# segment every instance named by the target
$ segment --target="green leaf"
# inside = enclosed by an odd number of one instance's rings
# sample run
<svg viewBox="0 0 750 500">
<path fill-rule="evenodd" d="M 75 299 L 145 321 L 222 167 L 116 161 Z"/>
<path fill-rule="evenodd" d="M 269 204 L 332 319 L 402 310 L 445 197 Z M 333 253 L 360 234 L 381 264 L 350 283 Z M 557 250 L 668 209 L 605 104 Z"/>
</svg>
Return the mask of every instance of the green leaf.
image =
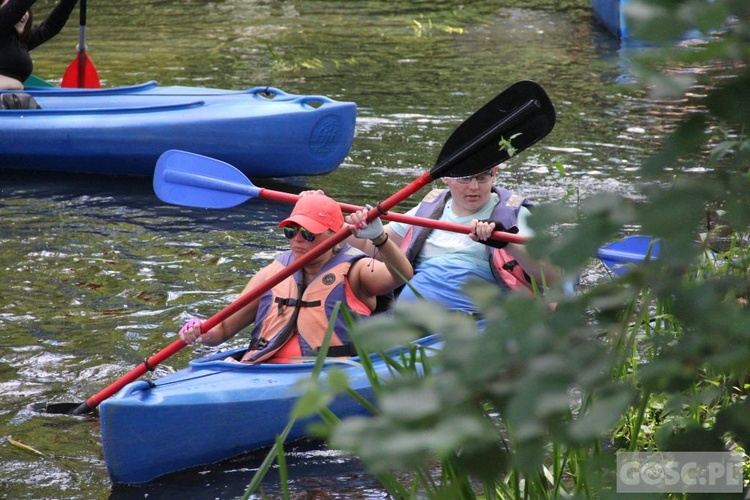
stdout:
<svg viewBox="0 0 750 500">
<path fill-rule="evenodd" d="M 319 386 L 311 379 L 300 385 L 305 389 L 303 394 L 297 401 L 294 406 L 292 413 L 292 418 L 298 419 L 313 415 L 325 408 L 333 401 L 333 395 L 329 392 L 321 390 Z"/>
<path fill-rule="evenodd" d="M 584 414 L 575 421 L 570 427 L 570 435 L 576 440 L 580 442 L 595 440 L 608 433 L 608 431 L 617 421 L 631 403 L 633 399 L 632 392 L 623 386 L 618 391 L 603 397 L 595 397 L 586 410 Z"/>
</svg>

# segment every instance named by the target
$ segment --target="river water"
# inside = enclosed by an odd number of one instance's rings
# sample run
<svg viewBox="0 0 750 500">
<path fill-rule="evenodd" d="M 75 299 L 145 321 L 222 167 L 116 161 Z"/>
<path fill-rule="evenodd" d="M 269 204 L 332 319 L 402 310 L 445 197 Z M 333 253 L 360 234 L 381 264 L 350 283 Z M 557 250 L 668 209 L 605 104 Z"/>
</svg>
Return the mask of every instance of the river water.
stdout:
<svg viewBox="0 0 750 500">
<path fill-rule="evenodd" d="M 130 3 L 102 0 L 88 3 L 88 52 L 105 86 L 129 85 L 155 79 L 160 83 L 238 89 L 267 85 L 295 94 L 318 94 L 358 103 L 356 135 L 350 155 L 335 172 L 321 177 L 256 181 L 259 185 L 279 189 L 321 188 L 340 201 L 360 204 L 382 200 L 432 167 L 442 145 L 455 127 L 492 97 L 519 79 L 532 79 L 543 85 L 556 105 L 558 120 L 553 134 L 503 166 L 499 181 L 536 201 L 575 202 L 600 190 L 637 196 L 637 162 L 654 149 L 682 112 L 682 103 L 651 101 L 619 91 L 613 84 L 628 78 L 628 58 L 592 19 L 586 2 L 438 1 L 391 1 L 149 0 Z M 5 171 L 0 188 L 0 498 L 229 498 L 241 494 L 263 456 L 255 455 L 175 475 L 144 486 L 112 488 L 104 465 L 97 418 L 50 415 L 38 410 L 46 402 L 81 402 L 175 339 L 175 332 L 192 314 L 207 317 L 222 309 L 241 291 L 248 278 L 286 244 L 275 227 L 291 206 L 258 200 L 224 211 L 179 208 L 161 203 L 152 192 L 151 180 Z M 384 494 L 355 461 L 305 442 L 288 450 L 293 489 L 331 498 L 380 498 Z M 75 54 L 77 13 L 62 34 L 35 52 L 35 74 L 57 83 Z M 185 348 L 157 370 L 178 369 L 203 352 Z M 37 21 L 52 6 L 49 2 L 34 7 Z M 405 211 L 420 199 L 416 196 L 400 205 Z M 20 442 L 42 452 L 41 456 L 12 443 Z"/>
</svg>

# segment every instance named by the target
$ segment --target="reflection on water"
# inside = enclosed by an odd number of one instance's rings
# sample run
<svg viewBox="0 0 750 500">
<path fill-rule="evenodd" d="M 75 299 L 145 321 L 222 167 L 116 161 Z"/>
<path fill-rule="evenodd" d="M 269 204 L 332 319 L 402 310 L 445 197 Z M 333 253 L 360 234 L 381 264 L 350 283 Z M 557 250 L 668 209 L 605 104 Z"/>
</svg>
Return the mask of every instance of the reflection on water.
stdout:
<svg viewBox="0 0 750 500">
<path fill-rule="evenodd" d="M 295 491 L 305 491 L 309 497 L 334 498 L 385 498 L 382 489 L 374 478 L 366 473 L 358 462 L 352 457 L 335 450 L 327 450 L 319 441 L 303 440 L 286 447 L 286 455 L 289 487 Z M 133 500 L 142 498 L 151 491 L 158 491 L 158 498 L 179 500 L 195 497 L 196 476 L 200 478 L 199 498 L 236 498 L 241 496 L 265 457 L 261 452 L 232 459 L 210 467 L 200 467 L 187 471 L 166 476 L 147 485 L 119 485 L 113 488 L 111 500 Z M 268 473 L 263 493 L 277 499 L 281 493 L 278 470 L 273 469 Z"/>
<path fill-rule="evenodd" d="M 357 133 L 351 153 L 338 170 L 325 176 L 292 180 L 294 185 L 268 186 L 281 189 L 320 188 L 341 201 L 360 204 L 382 200 L 432 167 L 443 144 L 456 126 L 487 101 L 517 80 L 532 79 L 543 85 L 557 107 L 558 121 L 552 135 L 502 166 L 498 181 L 538 202 L 552 201 L 570 203 L 602 190 L 637 197 L 638 161 L 654 149 L 683 112 L 685 103 L 653 102 L 612 88 L 627 67 L 615 43 L 591 21 L 586 0 L 578 8 L 558 11 L 541 0 L 520 8 L 493 1 L 367 1 L 141 1 L 137 6 L 105 0 L 90 4 L 87 28 L 89 51 L 105 86 L 126 85 L 156 79 L 163 83 L 241 89 L 265 84 L 298 94 L 321 94 L 358 103 Z M 105 498 L 111 489 L 102 455 L 97 417 L 52 416 L 37 411 L 39 403 L 81 402 L 172 341 L 180 325 L 192 315 L 211 316 L 238 295 L 249 277 L 286 244 L 275 225 L 291 210 L 287 205 L 256 199 L 226 211 L 187 209 L 162 204 L 153 194 L 150 179 L 114 179 L 4 171 L 0 189 L 0 328 L 0 497 Z M 262 458 L 251 456 L 216 467 L 187 472 L 151 485 L 113 490 L 113 498 L 141 498 L 161 492 L 174 498 L 227 497 L 239 495 Z M 298 488 L 343 496 L 379 497 L 379 490 L 353 460 L 326 454 L 317 446 L 290 456 L 292 476 Z M 57 82 L 75 53 L 77 31 L 73 21 L 57 39 L 35 51 L 36 74 Z M 184 366 L 196 353 L 186 348 L 159 367 L 156 375 Z M 18 447 L 1 436 L 8 436 L 41 452 L 43 457 Z M 401 204 L 404 211 L 418 201 L 419 194 Z M 598 279 L 601 271 L 594 268 L 584 281 Z"/>
</svg>

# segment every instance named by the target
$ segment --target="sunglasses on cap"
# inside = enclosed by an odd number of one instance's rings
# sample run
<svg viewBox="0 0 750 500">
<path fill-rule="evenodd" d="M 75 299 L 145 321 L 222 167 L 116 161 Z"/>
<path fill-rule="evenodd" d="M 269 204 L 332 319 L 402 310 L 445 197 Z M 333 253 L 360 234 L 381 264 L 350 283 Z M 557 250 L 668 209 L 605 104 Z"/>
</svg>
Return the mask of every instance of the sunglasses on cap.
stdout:
<svg viewBox="0 0 750 500">
<path fill-rule="evenodd" d="M 287 226 L 283 228 L 284 236 L 288 239 L 292 240 L 299 231 L 304 240 L 308 242 L 313 242 L 317 236 L 315 234 L 304 228 L 299 226 Z"/>
<path fill-rule="evenodd" d="M 488 171 L 473 176 L 457 177 L 451 178 L 456 182 L 460 184 L 470 184 L 472 179 L 476 180 L 479 184 L 483 184 L 491 181 L 493 175 L 493 171 Z"/>
</svg>

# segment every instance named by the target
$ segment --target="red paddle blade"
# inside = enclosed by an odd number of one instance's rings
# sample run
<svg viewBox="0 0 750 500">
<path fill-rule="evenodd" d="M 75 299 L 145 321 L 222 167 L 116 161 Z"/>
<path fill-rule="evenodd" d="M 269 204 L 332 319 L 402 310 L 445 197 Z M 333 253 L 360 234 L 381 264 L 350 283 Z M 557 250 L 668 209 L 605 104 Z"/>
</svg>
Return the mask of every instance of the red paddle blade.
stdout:
<svg viewBox="0 0 750 500">
<path fill-rule="evenodd" d="M 79 50 L 75 58 L 67 68 L 61 83 L 61 87 L 76 88 L 100 88 L 101 86 L 97 71 L 94 65 L 88 56 L 85 50 Z"/>
</svg>

